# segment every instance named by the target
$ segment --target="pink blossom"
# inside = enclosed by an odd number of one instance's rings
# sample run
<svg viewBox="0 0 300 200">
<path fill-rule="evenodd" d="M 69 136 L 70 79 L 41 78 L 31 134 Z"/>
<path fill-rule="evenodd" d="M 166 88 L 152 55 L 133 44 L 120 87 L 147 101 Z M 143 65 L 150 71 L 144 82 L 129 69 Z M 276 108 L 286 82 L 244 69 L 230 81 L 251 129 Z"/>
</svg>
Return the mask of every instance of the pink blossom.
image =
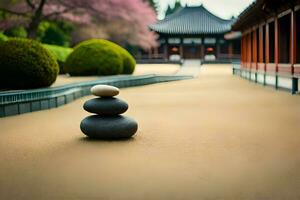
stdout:
<svg viewBox="0 0 300 200">
<path fill-rule="evenodd" d="M 90 37 L 98 37 L 97 33 L 101 32 L 109 38 L 107 39 L 113 39 L 120 43 L 126 42 L 133 45 L 138 45 L 145 49 L 148 49 L 156 45 L 156 37 L 154 33 L 150 32 L 148 25 L 154 23 L 156 20 L 156 15 L 153 9 L 149 5 L 147 1 L 141 0 L 47 0 L 42 11 L 43 19 L 47 20 L 52 19 L 61 19 L 70 21 L 79 26 L 84 26 L 87 30 L 91 30 Z M 0 8 L 4 7 L 12 11 L 21 11 L 27 15 L 20 15 L 17 17 L 13 15 L 4 22 L 0 22 L 0 28 L 10 27 L 7 24 L 11 24 L 15 25 L 19 23 L 26 24 L 42 0 L 32 0 L 32 5 L 28 5 L 25 0 L 1 0 L 4 1 L 8 1 L 11 3 L 0 4 Z M 95 31 L 95 29 L 101 29 L 101 31 Z M 72 35 L 76 38 L 76 32 Z M 82 33 L 78 32 L 78 36 Z"/>
</svg>

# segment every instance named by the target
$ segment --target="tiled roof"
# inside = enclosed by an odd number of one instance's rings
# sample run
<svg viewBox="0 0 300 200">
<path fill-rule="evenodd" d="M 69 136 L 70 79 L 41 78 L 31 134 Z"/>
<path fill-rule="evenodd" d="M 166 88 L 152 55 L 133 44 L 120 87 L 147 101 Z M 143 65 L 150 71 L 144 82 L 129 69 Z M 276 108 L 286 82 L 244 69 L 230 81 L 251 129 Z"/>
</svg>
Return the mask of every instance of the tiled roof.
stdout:
<svg viewBox="0 0 300 200">
<path fill-rule="evenodd" d="M 164 19 L 159 21 L 155 24 L 149 26 L 151 30 L 152 30 L 158 33 L 169 34 L 216 34 L 228 32 L 230 31 L 232 23 L 236 20 L 235 19 L 227 20 L 222 19 L 209 12 L 206 8 L 201 5 L 197 7 L 185 7 L 172 14 L 168 16 Z"/>
<path fill-rule="evenodd" d="M 265 20 L 274 16 L 275 15 L 277 15 L 282 12 L 289 9 L 294 6 L 300 5 L 300 0 L 254 0 L 238 17 L 236 21 L 232 26 L 232 31 L 244 30 L 255 25 L 259 24 L 260 22 L 264 22 Z"/>
</svg>

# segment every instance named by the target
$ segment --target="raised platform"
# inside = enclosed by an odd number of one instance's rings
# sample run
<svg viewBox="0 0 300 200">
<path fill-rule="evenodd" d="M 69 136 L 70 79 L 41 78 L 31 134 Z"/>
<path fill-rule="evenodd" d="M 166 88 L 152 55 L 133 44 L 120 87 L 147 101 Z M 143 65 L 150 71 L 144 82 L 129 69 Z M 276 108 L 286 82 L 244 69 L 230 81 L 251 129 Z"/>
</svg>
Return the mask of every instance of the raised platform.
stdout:
<svg viewBox="0 0 300 200">
<path fill-rule="evenodd" d="M 271 86 L 275 88 L 276 89 L 281 89 L 289 91 L 293 94 L 295 94 L 299 92 L 300 84 L 300 82 L 298 81 L 300 77 L 298 76 L 286 74 L 275 72 L 269 72 L 253 70 L 245 69 L 241 68 L 239 63 L 233 63 L 233 66 L 232 71 L 234 75 L 238 75 L 243 78 L 247 79 L 256 83 L 258 83 L 262 84 L 266 86 Z"/>
<path fill-rule="evenodd" d="M 17 91 L 8 91 L 0 92 L 0 117 L 4 117 L 42 110 L 58 107 L 73 101 L 79 98 L 90 94 L 90 88 L 95 85 L 100 84 L 112 85 L 120 88 L 138 86 L 164 82 L 181 80 L 190 79 L 194 76 L 168 76 L 156 75 L 152 74 L 150 75 L 131 76 L 129 75 L 113 76 L 102 78 L 97 80 L 75 83 L 49 88 L 27 90 Z"/>
</svg>

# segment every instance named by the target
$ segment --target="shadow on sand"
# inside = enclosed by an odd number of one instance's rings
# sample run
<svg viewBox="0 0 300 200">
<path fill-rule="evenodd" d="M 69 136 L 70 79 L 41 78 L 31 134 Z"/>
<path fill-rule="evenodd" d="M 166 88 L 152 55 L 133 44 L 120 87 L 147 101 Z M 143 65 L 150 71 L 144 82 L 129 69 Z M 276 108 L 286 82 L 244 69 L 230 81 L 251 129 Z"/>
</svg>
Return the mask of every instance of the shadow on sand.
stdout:
<svg viewBox="0 0 300 200">
<path fill-rule="evenodd" d="M 102 138 L 104 139 L 92 138 L 86 137 L 82 137 L 78 139 L 80 140 L 78 141 L 85 143 L 112 143 L 121 142 L 119 143 L 125 142 L 123 143 L 128 142 L 132 142 L 136 139 L 134 137 L 128 138 L 122 138 L 114 139 L 110 139 Z"/>
</svg>

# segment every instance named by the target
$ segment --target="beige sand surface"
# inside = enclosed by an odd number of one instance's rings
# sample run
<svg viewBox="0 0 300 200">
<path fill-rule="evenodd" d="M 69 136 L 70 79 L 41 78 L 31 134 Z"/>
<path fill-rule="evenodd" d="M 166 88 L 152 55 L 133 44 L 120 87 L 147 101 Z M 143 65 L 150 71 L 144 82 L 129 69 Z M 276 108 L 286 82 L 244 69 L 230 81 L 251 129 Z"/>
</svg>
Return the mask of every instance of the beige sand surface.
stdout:
<svg viewBox="0 0 300 200">
<path fill-rule="evenodd" d="M 180 67 L 180 65 L 174 64 L 137 64 L 136 69 L 133 75 L 139 75 L 152 74 L 167 75 L 171 75 L 177 72 Z M 59 75 L 56 81 L 52 86 L 53 87 L 68 84 L 77 82 L 81 82 L 93 80 L 100 78 L 99 76 L 91 76 L 85 77 L 87 76 L 79 77 L 71 77 L 67 75 Z"/>
<path fill-rule="evenodd" d="M 58 75 L 56 81 L 50 86 L 53 87 L 69 84 L 72 83 L 74 83 L 88 81 L 95 80 L 99 78 L 98 76 L 84 76 L 72 77 L 68 75 L 62 74 L 64 75 Z"/>
<path fill-rule="evenodd" d="M 135 138 L 127 141 L 91 141 L 86 139 L 80 131 L 79 122 L 89 114 L 82 110 L 82 104 L 93 96 L 86 97 L 59 108 L 0 119 L 0 199 L 145 199 L 231 199 L 291 200 L 300 198 L 300 95 L 293 96 L 287 92 L 279 91 L 249 82 L 231 74 L 229 66 L 214 65 L 205 66 L 201 71 L 198 79 L 122 89 L 120 97 L 128 102 L 130 107 L 126 115 L 133 117 L 139 122 L 139 130 Z"/>
<path fill-rule="evenodd" d="M 134 75 L 154 74 L 165 75 L 169 75 L 174 74 L 179 70 L 180 66 L 181 65 L 175 64 L 138 64 L 134 73 Z"/>
</svg>

